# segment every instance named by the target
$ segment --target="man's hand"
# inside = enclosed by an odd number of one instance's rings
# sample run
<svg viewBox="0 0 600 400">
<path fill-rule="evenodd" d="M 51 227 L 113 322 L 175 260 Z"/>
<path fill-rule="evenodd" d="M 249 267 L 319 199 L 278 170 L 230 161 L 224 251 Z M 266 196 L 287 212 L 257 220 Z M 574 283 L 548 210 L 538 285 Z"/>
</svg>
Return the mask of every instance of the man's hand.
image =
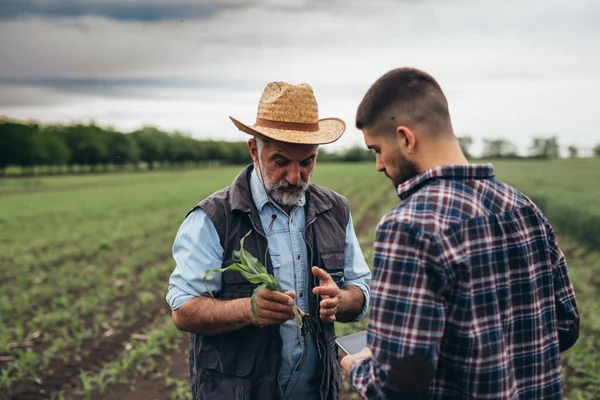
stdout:
<svg viewBox="0 0 600 400">
<path fill-rule="evenodd" d="M 252 316 L 250 309 L 248 308 L 252 323 L 261 326 L 275 325 L 283 323 L 295 317 L 293 310 L 293 300 L 296 296 L 295 292 L 291 291 L 284 293 L 267 289 L 262 289 L 257 293 L 256 300 L 256 312 L 261 320 L 260 324 L 257 323 Z M 248 304 L 250 308 L 250 302 L 248 300 Z"/>
<path fill-rule="evenodd" d="M 373 355 L 371 351 L 367 346 L 358 353 L 352 355 L 348 355 L 342 358 L 341 365 L 343 372 L 344 376 L 349 376 L 350 370 L 352 365 L 356 360 L 369 358 L 373 358 Z"/>
<path fill-rule="evenodd" d="M 320 303 L 320 316 L 321 320 L 328 323 L 332 323 L 336 320 L 336 316 L 340 302 L 340 295 L 341 291 L 329 274 L 327 272 L 320 268 L 312 266 L 312 274 L 319 278 L 320 282 L 320 286 L 314 288 L 313 293 L 322 297 L 322 301 Z"/>
</svg>

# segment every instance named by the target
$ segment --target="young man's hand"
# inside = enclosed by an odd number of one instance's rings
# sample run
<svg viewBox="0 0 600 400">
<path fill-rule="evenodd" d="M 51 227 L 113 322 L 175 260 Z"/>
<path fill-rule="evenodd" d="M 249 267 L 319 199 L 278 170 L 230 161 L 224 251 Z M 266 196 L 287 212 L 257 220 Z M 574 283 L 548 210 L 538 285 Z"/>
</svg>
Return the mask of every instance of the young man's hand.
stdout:
<svg viewBox="0 0 600 400">
<path fill-rule="evenodd" d="M 371 351 L 367 346 L 358 353 L 352 355 L 348 355 L 342 358 L 341 365 L 343 372 L 345 376 L 349 376 L 350 370 L 352 365 L 356 360 L 369 358 L 373 358 L 373 355 Z"/>
</svg>

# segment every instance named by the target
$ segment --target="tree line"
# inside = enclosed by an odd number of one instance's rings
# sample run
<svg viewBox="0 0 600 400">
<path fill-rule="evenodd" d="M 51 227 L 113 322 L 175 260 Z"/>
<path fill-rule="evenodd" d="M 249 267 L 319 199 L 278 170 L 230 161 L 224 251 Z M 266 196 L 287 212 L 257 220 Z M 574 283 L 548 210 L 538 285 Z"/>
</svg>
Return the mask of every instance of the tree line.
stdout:
<svg viewBox="0 0 600 400">
<path fill-rule="evenodd" d="M 534 137 L 531 144 L 527 150 L 527 155 L 519 155 L 517 146 L 508 140 L 502 139 L 483 139 L 483 150 L 480 158 L 489 159 L 512 158 L 549 159 L 560 157 L 561 148 L 556 137 Z M 471 152 L 471 148 L 474 143 L 473 139 L 468 136 L 458 137 L 459 144 L 466 157 L 473 158 Z M 569 157 L 574 158 L 579 156 L 579 148 L 572 145 L 567 147 Z M 591 149 L 595 157 L 600 157 L 600 144 Z"/>
<path fill-rule="evenodd" d="M 232 142 L 228 141 L 199 140 L 177 132 L 167 132 L 152 126 L 145 126 L 132 132 L 126 133 L 93 124 L 43 124 L 14 121 L 0 121 L 0 175 L 4 175 L 8 166 L 19 166 L 22 174 L 31 175 L 36 173 L 51 174 L 82 172 L 104 172 L 110 170 L 171 168 L 220 164 L 249 164 L 251 160 L 245 141 Z M 373 160 L 374 156 L 370 151 L 360 148 L 354 148 L 341 153 L 320 152 L 320 160 L 349 162 Z"/>
<path fill-rule="evenodd" d="M 18 166 L 22 174 L 50 174 L 82 172 L 102 172 L 110 170 L 172 168 L 220 164 L 246 164 L 251 162 L 245 141 L 236 142 L 195 139 L 178 132 L 167 132 L 152 126 L 144 126 L 132 132 L 126 133 L 93 124 L 44 124 L 7 120 L 0 120 L 0 175 L 4 175 L 8 166 Z M 362 147 L 353 147 L 340 152 L 331 152 L 321 148 L 318 160 L 329 162 L 353 162 L 372 161 L 376 158 L 373 152 Z M 485 139 L 482 158 L 518 158 L 516 146 L 505 139 L 493 140 Z M 546 138 L 534 138 L 528 158 L 554 158 L 559 156 L 560 149 L 556 137 Z M 473 158 L 470 151 L 474 140 L 467 136 L 459 137 L 460 146 L 467 157 Z M 577 149 L 572 146 L 568 148 L 571 156 L 577 157 Z M 600 145 L 594 149 L 595 155 L 600 156 Z"/>
</svg>

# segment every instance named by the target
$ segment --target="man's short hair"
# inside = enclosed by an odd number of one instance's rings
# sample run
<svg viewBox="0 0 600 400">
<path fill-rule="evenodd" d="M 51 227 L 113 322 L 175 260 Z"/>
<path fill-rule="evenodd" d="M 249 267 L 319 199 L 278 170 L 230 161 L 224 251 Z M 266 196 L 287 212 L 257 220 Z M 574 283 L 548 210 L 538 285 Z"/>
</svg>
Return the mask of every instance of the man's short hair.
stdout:
<svg viewBox="0 0 600 400">
<path fill-rule="evenodd" d="M 414 68 L 398 68 L 388 72 L 379 78 L 368 90 L 357 109 L 356 120 L 356 127 L 360 129 L 372 127 L 382 122 L 393 122 L 395 126 L 402 124 L 413 127 L 420 126 L 425 128 L 430 134 L 451 131 L 450 117 L 446 98 L 439 84 L 431 75 Z"/>
<path fill-rule="evenodd" d="M 262 136 L 258 135 L 253 135 L 252 140 L 253 138 L 255 142 L 257 147 L 257 151 L 258 155 L 262 155 L 261 154 L 264 149 L 264 148 L 268 146 L 270 142 L 270 140 Z"/>
</svg>

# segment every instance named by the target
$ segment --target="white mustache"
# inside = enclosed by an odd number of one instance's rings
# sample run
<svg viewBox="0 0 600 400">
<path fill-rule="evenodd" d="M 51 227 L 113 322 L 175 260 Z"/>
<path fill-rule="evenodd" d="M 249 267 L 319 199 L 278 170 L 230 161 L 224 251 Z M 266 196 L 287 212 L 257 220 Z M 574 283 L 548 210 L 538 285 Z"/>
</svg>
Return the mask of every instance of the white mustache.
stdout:
<svg viewBox="0 0 600 400">
<path fill-rule="evenodd" d="M 307 183 L 301 180 L 298 184 L 294 185 L 293 185 L 286 181 L 280 181 L 272 187 L 274 190 L 281 189 L 290 189 L 294 188 L 299 190 L 303 190 L 307 187 Z"/>
</svg>

